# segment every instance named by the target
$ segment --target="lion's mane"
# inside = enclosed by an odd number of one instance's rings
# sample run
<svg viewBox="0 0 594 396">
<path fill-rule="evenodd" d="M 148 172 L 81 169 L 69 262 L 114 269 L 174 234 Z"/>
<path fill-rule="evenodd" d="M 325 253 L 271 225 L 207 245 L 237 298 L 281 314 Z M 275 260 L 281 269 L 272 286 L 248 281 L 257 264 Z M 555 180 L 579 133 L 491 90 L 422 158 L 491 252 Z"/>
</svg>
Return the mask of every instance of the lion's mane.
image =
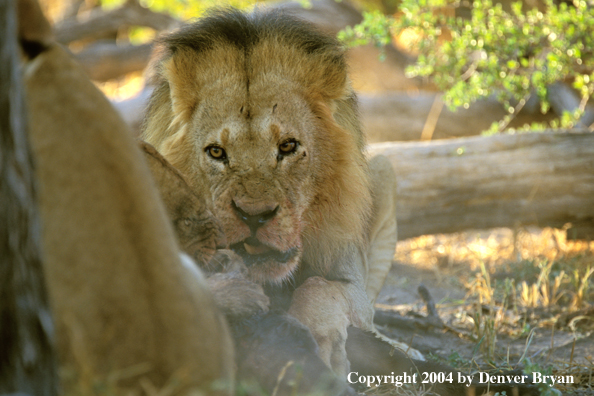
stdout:
<svg viewBox="0 0 594 396">
<path fill-rule="evenodd" d="M 368 168 L 363 152 L 365 141 L 359 125 L 356 98 L 348 78 L 344 49 L 338 41 L 320 32 L 308 23 L 277 11 L 257 11 L 247 14 L 234 10 L 225 9 L 216 11 L 162 39 L 161 57 L 157 63 L 155 87 L 146 115 L 142 137 L 152 144 L 177 168 L 187 177 L 194 188 L 213 202 L 218 199 L 197 158 L 201 130 L 192 129 L 197 116 L 204 125 L 216 125 L 217 120 L 211 114 L 211 108 L 227 106 L 235 92 L 257 89 L 281 96 L 297 96 L 304 100 L 315 121 L 315 127 L 310 133 L 316 153 L 312 167 L 314 181 L 303 194 L 307 196 L 307 206 L 301 216 L 302 260 L 322 271 L 334 260 L 341 249 L 365 244 L 371 202 Z M 278 82 L 286 83 L 290 89 L 279 89 Z M 305 116 L 296 112 L 293 116 L 296 120 Z"/>
</svg>

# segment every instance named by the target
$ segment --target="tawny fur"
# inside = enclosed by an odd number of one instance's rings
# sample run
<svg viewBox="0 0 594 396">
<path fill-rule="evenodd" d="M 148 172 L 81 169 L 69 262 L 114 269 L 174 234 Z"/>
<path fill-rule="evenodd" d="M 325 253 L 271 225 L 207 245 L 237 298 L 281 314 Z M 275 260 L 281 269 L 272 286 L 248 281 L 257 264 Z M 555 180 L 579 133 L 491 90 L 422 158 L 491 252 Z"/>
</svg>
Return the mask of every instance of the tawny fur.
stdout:
<svg viewBox="0 0 594 396">
<path fill-rule="evenodd" d="M 198 269 L 182 263 L 172 229 L 142 156 L 124 122 L 66 51 L 49 39 L 32 58 L 27 60 L 24 70 L 30 119 L 30 141 L 38 169 L 40 211 L 42 218 L 43 261 L 55 324 L 60 363 L 76 373 L 81 382 L 75 385 L 77 392 L 94 383 L 132 387 L 138 392 L 149 385 L 161 390 L 172 378 L 192 389 L 199 387 L 209 394 L 211 382 L 221 379 L 231 386 L 233 379 L 233 351 L 230 336 L 221 314 L 216 310 L 205 281 Z M 45 22 L 41 14 L 27 14 L 28 21 L 23 28 Z M 64 387 L 66 393 L 75 391 Z"/>
<path fill-rule="evenodd" d="M 139 145 L 159 191 L 169 218 L 172 223 L 180 248 L 193 258 L 199 265 L 204 266 L 212 259 L 218 246 L 225 246 L 226 242 L 218 223 L 207 208 L 203 199 L 195 194 L 181 173 L 167 162 L 150 144 L 140 141 Z"/>
</svg>

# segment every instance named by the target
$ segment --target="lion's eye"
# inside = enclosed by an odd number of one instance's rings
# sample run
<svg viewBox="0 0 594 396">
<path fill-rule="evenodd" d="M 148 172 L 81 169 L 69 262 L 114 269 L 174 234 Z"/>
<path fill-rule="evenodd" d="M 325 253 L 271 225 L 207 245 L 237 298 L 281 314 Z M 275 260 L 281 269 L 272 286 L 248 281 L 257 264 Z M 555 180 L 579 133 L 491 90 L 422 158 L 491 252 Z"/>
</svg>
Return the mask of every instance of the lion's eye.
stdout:
<svg viewBox="0 0 594 396">
<path fill-rule="evenodd" d="M 181 230 L 185 232 L 191 232 L 193 227 L 192 227 L 195 222 L 192 218 L 180 218 L 176 220 L 175 225 L 176 229 Z"/>
<path fill-rule="evenodd" d="M 224 149 L 220 147 L 216 146 L 210 146 L 205 149 L 205 150 L 208 154 L 208 155 L 214 159 L 218 160 L 222 160 L 226 159 L 226 153 Z"/>
<path fill-rule="evenodd" d="M 289 154 L 294 152 L 297 148 L 298 144 L 295 140 L 289 140 L 279 145 L 279 152 L 283 155 Z"/>
</svg>

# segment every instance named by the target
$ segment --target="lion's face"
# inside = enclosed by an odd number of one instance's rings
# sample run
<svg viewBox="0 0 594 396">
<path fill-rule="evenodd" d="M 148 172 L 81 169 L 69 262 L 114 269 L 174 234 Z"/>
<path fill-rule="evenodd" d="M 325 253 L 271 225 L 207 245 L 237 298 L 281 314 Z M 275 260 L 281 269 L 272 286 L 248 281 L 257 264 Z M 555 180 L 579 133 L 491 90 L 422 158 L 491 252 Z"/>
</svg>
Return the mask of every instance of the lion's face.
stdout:
<svg viewBox="0 0 594 396">
<path fill-rule="evenodd" d="M 343 50 L 335 40 L 320 33 L 304 22 L 277 13 L 251 14 L 233 13 L 216 13 L 169 36 L 165 41 L 165 53 L 158 65 L 159 80 L 147 112 L 143 137 L 157 148 L 188 180 L 199 195 L 205 197 L 213 214 L 221 223 L 229 245 L 245 260 L 252 280 L 259 282 L 277 282 L 288 277 L 301 261 L 321 274 L 347 250 L 364 241 L 371 200 L 362 136 L 358 124 L 355 98 L 348 79 Z"/>
<path fill-rule="evenodd" d="M 292 87 L 287 84 L 272 92 L 251 86 L 249 99 L 239 92 L 225 103 L 204 101 L 197 107 L 187 132 L 191 137 L 196 164 L 194 184 L 206 185 L 209 190 L 212 210 L 215 216 L 221 223 L 230 247 L 243 258 L 249 269 L 250 276 L 256 281 L 279 280 L 287 277 L 295 268 L 300 259 L 303 245 L 302 238 L 303 227 L 308 225 L 304 215 L 311 203 L 320 153 L 315 140 L 316 119 L 304 100 L 296 94 L 291 94 Z M 220 88 L 215 86 L 213 92 Z"/>
</svg>

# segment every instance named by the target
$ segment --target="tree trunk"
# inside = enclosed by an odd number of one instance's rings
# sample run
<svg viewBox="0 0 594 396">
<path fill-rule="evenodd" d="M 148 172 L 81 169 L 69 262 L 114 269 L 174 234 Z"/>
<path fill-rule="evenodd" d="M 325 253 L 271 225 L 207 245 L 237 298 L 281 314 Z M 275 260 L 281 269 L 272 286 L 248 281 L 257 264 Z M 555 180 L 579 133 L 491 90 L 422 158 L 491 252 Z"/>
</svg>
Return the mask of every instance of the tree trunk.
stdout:
<svg viewBox="0 0 594 396">
<path fill-rule="evenodd" d="M 547 132 L 485 137 L 476 137 L 427 142 L 395 143 L 374 143 L 368 148 L 371 155 L 382 154 L 388 157 L 393 165 L 398 179 L 398 206 L 399 238 L 404 239 L 426 234 L 459 232 L 470 229 L 481 229 L 527 225 L 561 227 L 567 223 L 573 224 L 567 236 L 590 239 L 594 237 L 594 133 L 564 133 Z"/>
<path fill-rule="evenodd" d="M 57 395 L 57 378 L 56 363 L 52 343 L 53 326 L 49 310 L 40 254 L 40 228 L 34 184 L 34 172 L 26 132 L 26 119 L 22 86 L 19 65 L 20 54 L 17 46 L 16 1 L 0 1 L 0 8 L 0 394 L 15 393 L 44 396 Z M 26 35 L 20 39 L 31 38 Z"/>
</svg>

